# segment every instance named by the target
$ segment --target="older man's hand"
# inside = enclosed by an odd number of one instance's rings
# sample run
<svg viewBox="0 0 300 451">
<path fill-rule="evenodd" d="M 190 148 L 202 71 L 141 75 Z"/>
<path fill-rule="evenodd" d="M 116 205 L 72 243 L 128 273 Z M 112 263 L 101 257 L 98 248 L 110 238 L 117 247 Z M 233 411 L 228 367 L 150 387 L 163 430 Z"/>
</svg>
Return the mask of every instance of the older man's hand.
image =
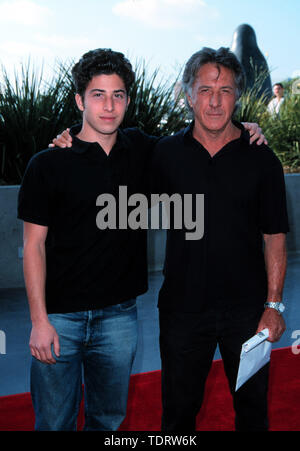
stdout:
<svg viewBox="0 0 300 451">
<path fill-rule="evenodd" d="M 57 135 L 57 137 L 53 139 L 52 143 L 47 146 L 49 147 L 62 147 L 60 148 L 72 147 L 72 138 L 69 132 L 70 129 L 65 129 L 61 134 Z"/>
<path fill-rule="evenodd" d="M 283 318 L 275 309 L 271 308 L 266 308 L 262 316 L 257 329 L 256 334 L 266 328 L 269 330 L 269 336 L 268 341 L 272 342 L 276 342 L 280 339 L 286 328 L 285 322 Z"/>
</svg>

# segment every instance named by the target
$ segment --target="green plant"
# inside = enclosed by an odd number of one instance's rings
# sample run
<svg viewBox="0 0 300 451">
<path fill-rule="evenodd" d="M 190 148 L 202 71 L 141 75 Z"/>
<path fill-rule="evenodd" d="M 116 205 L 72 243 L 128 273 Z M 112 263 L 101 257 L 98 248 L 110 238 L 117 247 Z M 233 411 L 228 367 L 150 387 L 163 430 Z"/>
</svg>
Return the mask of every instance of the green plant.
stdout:
<svg viewBox="0 0 300 451">
<path fill-rule="evenodd" d="M 239 101 L 239 107 L 235 114 L 235 119 L 244 122 L 255 122 L 259 124 L 268 141 L 269 145 L 279 158 L 286 171 L 300 171 L 300 95 L 292 93 L 291 88 L 294 80 L 284 81 L 285 91 L 285 100 L 280 110 L 280 115 L 276 116 L 270 115 L 267 110 L 268 99 L 265 93 L 259 95 L 264 81 L 267 74 L 265 71 L 257 75 L 253 86 L 242 95 Z"/>
<path fill-rule="evenodd" d="M 124 127 L 138 127 L 150 135 L 169 135 L 178 131 L 182 128 L 186 126 L 187 117 L 186 112 L 181 106 L 179 97 L 175 97 L 175 87 L 177 80 L 172 84 L 158 79 L 158 70 L 153 71 L 150 76 L 144 61 L 136 63 L 136 79 L 130 93 L 131 101 L 122 126 Z"/>
<path fill-rule="evenodd" d="M 300 96 L 296 94 L 288 93 L 285 96 L 285 100 L 281 107 L 279 116 L 271 116 L 265 113 L 261 118 L 261 125 L 263 128 L 267 137 L 270 147 L 273 149 L 280 159 L 284 167 L 287 172 L 299 172 L 300 168 Z"/>
<path fill-rule="evenodd" d="M 241 96 L 238 102 L 238 107 L 235 113 L 235 119 L 241 122 L 257 122 L 260 117 L 264 114 L 266 110 L 266 106 L 269 100 L 267 92 L 263 91 L 263 86 L 266 79 L 269 75 L 268 70 L 259 70 L 255 67 L 253 70 L 254 78 L 254 82 L 251 88 L 246 89 L 244 93 Z"/>
<path fill-rule="evenodd" d="M 4 67 L 2 67 L 2 83 L 0 89 L 0 112 L 1 116 L 0 127 L 0 184 L 18 184 L 21 180 L 28 162 L 32 155 L 48 146 L 52 139 L 68 125 L 78 119 L 78 113 L 74 106 L 74 97 L 64 67 L 60 66 L 51 82 L 44 82 L 42 69 L 39 75 L 29 62 L 22 65 L 20 75 L 15 73 L 13 83 L 10 79 Z"/>
</svg>

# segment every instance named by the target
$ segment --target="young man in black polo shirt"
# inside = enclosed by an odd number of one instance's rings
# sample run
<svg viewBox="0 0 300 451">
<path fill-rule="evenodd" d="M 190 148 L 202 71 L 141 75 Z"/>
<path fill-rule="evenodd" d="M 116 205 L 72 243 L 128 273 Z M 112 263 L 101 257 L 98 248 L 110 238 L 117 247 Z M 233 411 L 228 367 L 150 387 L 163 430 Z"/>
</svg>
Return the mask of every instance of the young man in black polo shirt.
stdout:
<svg viewBox="0 0 300 451">
<path fill-rule="evenodd" d="M 248 134 L 241 125 L 232 121 L 232 115 L 243 86 L 242 70 L 235 56 L 227 49 L 222 48 L 217 51 L 205 48 L 191 57 L 186 66 L 183 77 L 183 84 L 188 105 L 194 116 L 194 121 L 187 129 L 171 137 L 164 138 L 158 143 L 154 152 L 152 167 L 153 191 L 169 193 L 204 193 L 204 237 L 198 241 L 186 241 L 184 231 L 170 230 L 168 234 L 164 282 L 159 295 L 160 325 L 160 340 L 162 363 L 162 396 L 163 408 L 162 431 L 194 430 L 197 416 L 203 399 L 205 383 L 218 343 L 233 398 L 237 430 L 268 430 L 267 401 L 268 365 L 264 367 L 235 393 L 235 387 L 242 343 L 264 328 L 269 328 L 269 341 L 276 342 L 284 331 L 282 295 L 286 266 L 285 236 L 288 226 L 283 170 L 277 156 L 266 146 L 258 147 L 250 144 Z M 266 245 L 263 253 L 262 236 Z"/>
<path fill-rule="evenodd" d="M 131 65 L 122 53 L 101 49 L 86 53 L 74 67 L 72 72 L 77 91 L 76 98 L 77 104 L 83 115 L 83 127 L 74 130 L 72 150 L 57 149 L 41 151 L 32 158 L 25 173 L 19 195 L 18 217 L 24 221 L 24 272 L 32 323 L 30 346 L 32 355 L 31 390 L 36 419 L 35 430 L 74 430 L 81 398 L 82 366 L 84 371 L 85 403 L 85 430 L 117 430 L 125 416 L 129 382 L 137 341 L 136 297 L 147 290 L 146 230 L 99 230 L 95 220 L 99 210 L 95 201 L 101 193 L 109 193 L 117 197 L 119 186 L 127 185 L 128 194 L 144 192 L 145 168 L 148 163 L 149 150 L 153 147 L 153 140 L 137 130 L 119 131 L 129 100 L 129 90 L 134 78 Z"/>
</svg>

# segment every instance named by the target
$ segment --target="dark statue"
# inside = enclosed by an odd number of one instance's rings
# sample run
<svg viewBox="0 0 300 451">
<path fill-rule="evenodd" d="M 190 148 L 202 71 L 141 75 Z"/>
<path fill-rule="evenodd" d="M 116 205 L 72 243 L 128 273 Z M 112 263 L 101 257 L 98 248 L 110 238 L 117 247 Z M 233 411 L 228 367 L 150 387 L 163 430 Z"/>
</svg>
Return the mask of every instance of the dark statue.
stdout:
<svg viewBox="0 0 300 451">
<path fill-rule="evenodd" d="M 246 88 L 252 88 L 254 84 L 256 76 L 260 73 L 264 80 L 262 85 L 262 89 L 258 92 L 258 97 L 264 93 L 265 93 L 267 102 L 272 96 L 272 86 L 267 61 L 257 45 L 257 41 L 255 32 L 251 26 L 246 24 L 243 24 L 238 27 L 234 33 L 231 49 L 242 65 L 244 69 L 246 77 Z"/>
</svg>

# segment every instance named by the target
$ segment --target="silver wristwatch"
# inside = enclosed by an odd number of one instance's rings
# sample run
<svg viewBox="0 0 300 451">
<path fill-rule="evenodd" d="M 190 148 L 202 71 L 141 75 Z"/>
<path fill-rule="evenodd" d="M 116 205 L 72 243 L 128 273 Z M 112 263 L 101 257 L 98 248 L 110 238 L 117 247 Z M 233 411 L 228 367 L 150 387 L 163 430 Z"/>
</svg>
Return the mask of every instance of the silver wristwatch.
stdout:
<svg viewBox="0 0 300 451">
<path fill-rule="evenodd" d="M 276 310 L 279 314 L 282 314 L 284 312 L 285 308 L 285 306 L 281 303 L 283 302 L 266 302 L 264 305 L 265 308 L 272 308 Z"/>
</svg>

